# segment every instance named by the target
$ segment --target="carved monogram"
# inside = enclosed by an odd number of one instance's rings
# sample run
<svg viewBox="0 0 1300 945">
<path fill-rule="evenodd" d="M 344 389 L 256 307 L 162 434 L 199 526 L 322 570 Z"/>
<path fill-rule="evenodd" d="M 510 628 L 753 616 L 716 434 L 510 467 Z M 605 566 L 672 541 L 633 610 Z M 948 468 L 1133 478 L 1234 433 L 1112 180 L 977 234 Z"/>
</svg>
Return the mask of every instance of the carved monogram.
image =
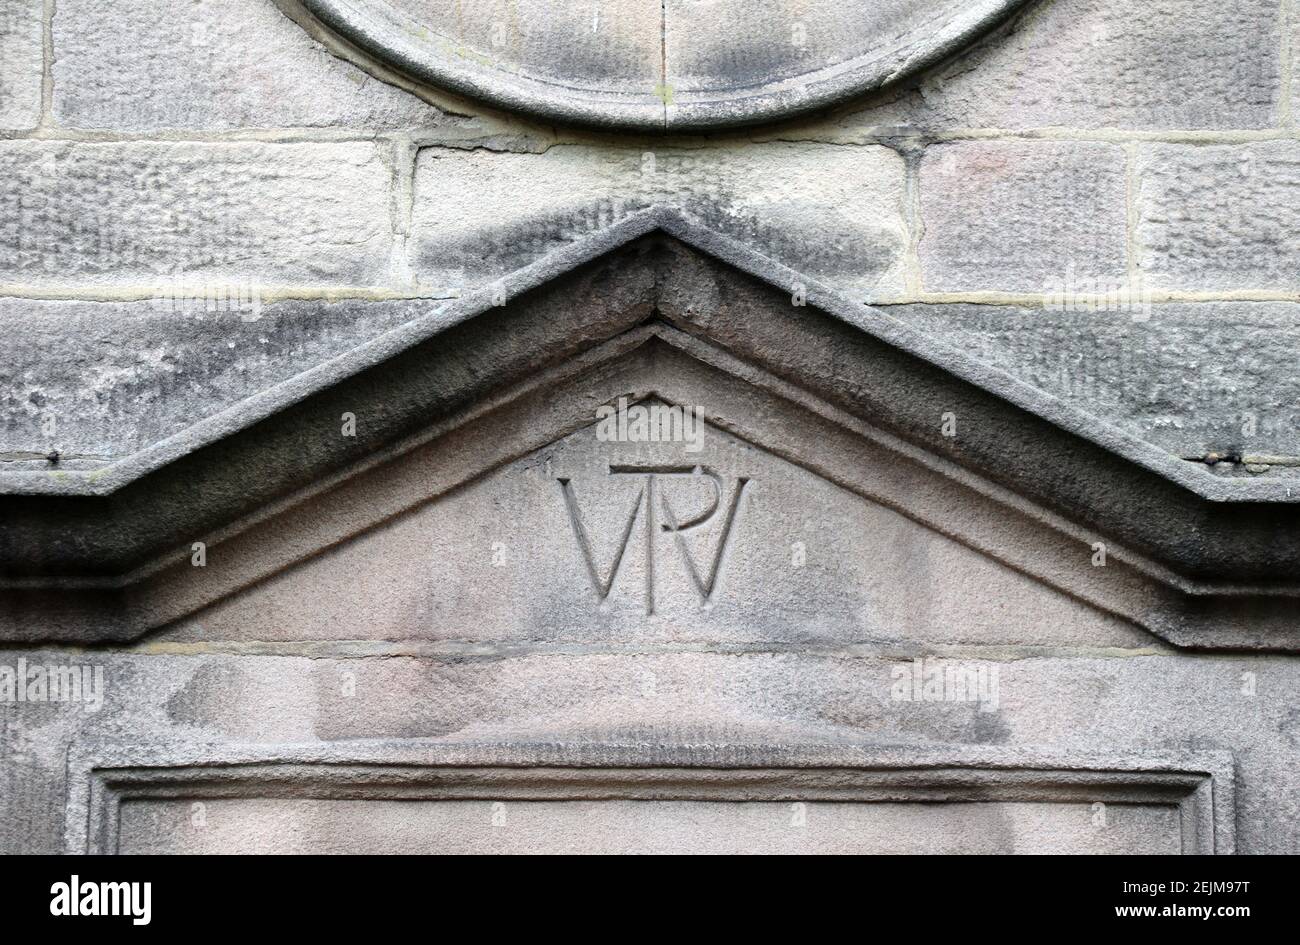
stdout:
<svg viewBox="0 0 1300 945">
<path fill-rule="evenodd" d="M 602 578 L 588 530 L 584 524 L 571 479 L 558 479 L 576 540 L 593 587 L 602 603 L 610 597 L 638 521 L 645 517 L 645 606 L 647 615 L 653 614 L 655 605 L 655 543 L 656 525 L 664 532 L 671 533 L 689 576 L 703 604 L 711 603 L 730 546 L 742 496 L 750 482 L 748 478 L 738 477 L 725 510 L 721 532 L 707 569 L 703 575 L 687 546 L 684 534 L 711 522 L 723 506 L 723 477 L 704 466 L 632 466 L 610 465 L 610 476 L 642 476 L 643 481 L 632 505 L 607 575 Z M 698 476 L 711 485 L 712 499 L 703 511 L 683 520 L 679 518 L 660 480 Z"/>
</svg>

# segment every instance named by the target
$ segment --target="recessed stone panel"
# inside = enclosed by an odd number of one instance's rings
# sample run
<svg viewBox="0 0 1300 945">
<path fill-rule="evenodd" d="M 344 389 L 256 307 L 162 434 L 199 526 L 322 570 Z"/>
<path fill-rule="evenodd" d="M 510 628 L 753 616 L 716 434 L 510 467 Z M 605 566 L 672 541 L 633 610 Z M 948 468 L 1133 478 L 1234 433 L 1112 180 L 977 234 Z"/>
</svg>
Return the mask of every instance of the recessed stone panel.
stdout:
<svg viewBox="0 0 1300 945">
<path fill-rule="evenodd" d="M 700 747 L 688 763 L 682 751 L 601 746 L 531 749 L 505 746 L 469 748 L 378 741 L 329 751 L 339 761 L 293 761 L 292 756 L 323 755 L 312 746 L 283 746 L 285 761 L 264 761 L 246 749 L 221 749 L 199 766 L 106 767 L 77 772 L 81 756 L 75 756 L 71 804 L 79 813 L 68 847 L 103 853 L 1122 853 L 1178 854 L 1232 852 L 1232 826 L 1215 805 L 1232 797 L 1223 756 L 1065 756 L 977 749 L 767 751 Z M 459 758 L 453 765 L 410 760 L 411 756 Z M 569 759 L 558 767 L 546 764 L 545 757 Z M 485 766 L 469 759 L 498 759 Z"/>
<path fill-rule="evenodd" d="M 1100 831 L 1088 803 L 956 802 L 943 804 L 776 801 L 609 800 L 521 801 L 263 799 L 245 798 L 204 801 L 204 825 L 193 827 L 193 800 L 148 800 L 123 804 L 118 852 L 126 854 L 754 854 L 1179 854 L 1179 815 L 1175 805 L 1108 805 L 1109 828 Z"/>
</svg>

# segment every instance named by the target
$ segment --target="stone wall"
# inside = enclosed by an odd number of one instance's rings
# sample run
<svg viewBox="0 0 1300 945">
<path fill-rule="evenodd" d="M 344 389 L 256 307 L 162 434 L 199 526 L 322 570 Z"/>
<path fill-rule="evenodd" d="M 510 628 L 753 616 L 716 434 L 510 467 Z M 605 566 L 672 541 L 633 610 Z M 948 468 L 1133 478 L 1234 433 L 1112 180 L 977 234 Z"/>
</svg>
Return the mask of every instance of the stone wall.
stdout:
<svg viewBox="0 0 1300 945">
<path fill-rule="evenodd" d="M 332 351 L 330 335 L 353 332 L 354 315 L 321 319 L 318 339 L 276 323 L 199 363 L 162 348 L 193 346 L 153 298 L 256 290 L 262 301 L 446 297 L 481 284 L 653 202 L 676 202 L 769 255 L 909 319 L 1085 408 L 1103 409 L 1185 458 L 1239 452 L 1300 457 L 1300 431 L 1288 366 L 1297 339 L 1292 98 L 1295 19 L 1281 0 L 1123 4 L 1102 0 L 1040 2 L 979 47 L 902 88 L 827 115 L 723 136 L 637 139 L 540 126 L 426 92 L 428 103 L 334 56 L 269 2 L 65 1 L 49 16 L 41 3 L 11 1 L 2 23 L 0 279 L 8 319 L 39 332 L 45 363 L 7 357 L 3 382 L 7 403 L 0 452 L 11 463 L 57 449 L 93 462 L 112 459 L 113 399 L 126 383 L 154 414 L 183 371 L 189 420 L 219 410 L 241 394 L 243 372 L 273 345 L 305 367 Z M 56 327 L 121 320 L 158 344 L 98 345 L 85 391 L 56 382 L 59 365 L 83 358 L 81 329 Z M 47 405 L 64 421 L 53 438 L 38 423 Z M 1129 290 L 1147 323 L 1111 296 Z"/>
<path fill-rule="evenodd" d="M 3 0 L 0 34 L 0 463 L 9 472 L 98 471 L 136 455 L 347 353 L 447 301 L 465 297 L 651 208 L 666 208 L 1157 448 L 1226 479 L 1287 481 L 1300 474 L 1300 140 L 1294 115 L 1300 16 L 1294 0 L 1040 0 L 974 47 L 902 84 L 809 117 L 710 135 L 635 136 L 544 124 L 355 65 L 289 0 Z M 331 601 L 328 588 L 370 593 L 383 579 L 344 567 L 277 592 L 276 584 L 133 643 L 4 648 L 0 662 L 103 667 L 103 707 L 0 704 L 0 850 L 48 853 L 85 841 L 65 812 L 93 808 L 74 762 L 99 744 L 188 745 L 176 757 L 202 761 L 201 745 L 332 745 L 352 739 L 554 743 L 964 746 L 1061 751 L 1046 767 L 1122 769 L 1147 755 L 1212 768 L 1233 790 L 1238 852 L 1300 853 L 1300 666 L 1294 655 L 1184 651 L 1122 618 L 1000 565 L 955 564 L 957 549 L 882 519 L 862 528 L 901 530 L 890 542 L 865 537 L 785 598 L 826 619 L 826 632 L 784 635 L 779 621 L 702 617 L 695 634 L 606 622 L 579 634 L 543 631 L 522 604 L 495 613 L 496 598 L 436 601 L 475 625 L 424 636 L 402 599 Z M 1106 834 L 1089 802 L 1067 797 L 1050 817 L 1022 810 L 1007 796 L 1001 848 L 1131 849 L 1167 836 L 1139 801 L 1116 803 L 1112 823 L 1135 823 L 1133 837 Z M 892 700 L 893 669 L 925 656 L 1000 669 L 1000 707 Z M 537 540 L 442 506 L 434 531 L 469 529 L 468 546 L 431 539 L 443 562 L 470 547 L 483 559 L 410 581 L 493 582 L 492 548 L 541 561 L 555 551 Z M 306 848 L 327 821 L 342 835 L 363 828 L 319 798 L 298 813 L 248 808 L 245 835 L 211 812 L 236 843 L 268 830 L 273 848 Z M 857 570 L 904 547 L 919 557 L 891 579 L 934 582 L 913 599 L 891 599 L 888 626 L 852 623 Z M 813 490 L 784 529 L 816 556 L 839 546 L 807 524 L 853 517 Z M 158 803 L 129 820 L 140 849 L 190 829 L 191 809 Z M 991 835 L 959 812 L 921 831 L 942 845 L 978 847 Z M 520 844 L 551 844 L 568 815 L 526 829 Z M 294 606 L 331 615 L 328 631 L 303 629 L 287 614 Z M 380 813 L 370 845 L 407 846 Z M 414 554 L 418 535 L 357 563 Z M 483 507 L 519 514 L 485 484 Z M 201 831 L 175 847 L 213 849 Z M 428 830 L 450 815 L 431 802 Z M 386 630 L 359 630 L 369 610 Z"/>
</svg>

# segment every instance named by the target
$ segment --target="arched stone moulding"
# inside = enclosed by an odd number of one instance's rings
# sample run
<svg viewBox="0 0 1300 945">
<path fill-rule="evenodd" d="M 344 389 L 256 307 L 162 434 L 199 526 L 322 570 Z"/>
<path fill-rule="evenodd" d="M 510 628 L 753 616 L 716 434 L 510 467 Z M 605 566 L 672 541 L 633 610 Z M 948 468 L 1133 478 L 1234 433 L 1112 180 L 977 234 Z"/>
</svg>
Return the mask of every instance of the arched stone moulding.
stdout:
<svg viewBox="0 0 1300 945">
<path fill-rule="evenodd" d="M 770 121 L 821 108 L 911 76 L 957 52 L 998 26 L 1031 0 L 865 0 L 798 4 L 785 0 L 756 4 L 735 0 L 624 0 L 556 5 L 533 0 L 487 0 L 469 6 L 445 0 L 298 0 L 308 13 L 352 47 L 416 81 L 550 121 L 635 131 L 698 131 Z"/>
</svg>

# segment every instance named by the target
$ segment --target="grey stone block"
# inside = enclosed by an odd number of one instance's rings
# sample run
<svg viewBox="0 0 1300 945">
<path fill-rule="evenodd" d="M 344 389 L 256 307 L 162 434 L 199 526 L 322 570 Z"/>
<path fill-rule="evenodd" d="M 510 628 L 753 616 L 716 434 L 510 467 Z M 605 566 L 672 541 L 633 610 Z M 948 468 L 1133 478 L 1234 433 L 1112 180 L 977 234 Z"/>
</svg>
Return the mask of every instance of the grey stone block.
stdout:
<svg viewBox="0 0 1300 945">
<path fill-rule="evenodd" d="M 55 49 L 53 110 L 56 123 L 69 127 L 130 130 L 319 127 L 381 129 L 443 123 L 445 114 L 329 53 L 268 0 L 235 0 L 198 4 L 177 0 L 122 0 L 109 4 L 88 0 L 60 0 L 53 21 Z"/>
<path fill-rule="evenodd" d="M 1090 279 L 1121 283 L 1126 279 L 1126 230 L 1125 163 L 1122 148 L 1102 143 L 1030 141 L 972 141 L 931 146 L 924 152 L 919 173 L 923 235 L 919 248 L 924 288 L 933 291 L 995 290 L 1040 293 L 1068 279 Z"/>
<path fill-rule="evenodd" d="M 770 145 L 702 149 L 658 148 L 643 150 L 557 146 L 540 155 L 433 149 L 422 150 L 417 166 L 411 255 L 418 275 L 426 284 L 479 287 L 651 205 L 680 207 L 717 232 L 743 241 L 772 258 L 835 285 L 865 301 L 897 295 L 902 290 L 906 228 L 903 220 L 904 167 L 896 152 L 880 147 L 848 148 L 817 145 Z"/>
<path fill-rule="evenodd" d="M 180 284 L 197 279 L 233 284 L 365 285 L 385 282 L 392 239 L 389 202 L 391 171 L 375 146 L 368 144 L 217 144 L 138 142 L 106 144 L 0 141 L 0 282 L 33 286 L 77 286 L 102 290 L 118 286 Z"/>
<path fill-rule="evenodd" d="M 1294 290 L 1300 287 L 1300 268 L 1295 264 L 1300 251 L 1300 205 L 1293 196 L 1300 185 L 1300 142 L 1272 141 L 1230 146 L 1151 145 L 1142 147 L 1138 158 L 1137 221 L 1136 239 L 1140 263 L 1152 287 L 1182 291 L 1263 290 Z"/>
<path fill-rule="evenodd" d="M 264 302 L 249 293 L 249 286 L 210 286 L 200 283 L 153 300 L 121 303 L 0 299 L 0 320 L 10 327 L 0 339 L 0 456 L 6 465 L 46 464 L 45 456 L 57 450 L 63 468 L 93 466 L 135 453 L 284 380 L 285 364 L 300 374 L 415 317 L 424 302 Z M 221 296 L 207 294 L 219 288 L 230 291 Z"/>
<path fill-rule="evenodd" d="M 1300 74 L 1296 72 L 1296 67 L 1300 62 L 1300 19 L 1293 14 L 1290 18 L 1290 63 L 1284 63 L 1284 68 L 1289 68 L 1290 83 L 1291 103 L 1291 113 L 1288 117 L 1290 126 L 1296 126 L 1295 102 L 1300 98 Z"/>
<path fill-rule="evenodd" d="M 28 130 L 37 126 L 41 119 L 44 51 L 43 46 L 43 20 L 44 4 L 39 0 L 8 0 L 0 10 L 0 130 Z"/>
<path fill-rule="evenodd" d="M 910 660 L 884 653 L 819 655 L 772 652 L 492 652 L 452 658 L 316 653 L 315 657 L 109 652 L 71 657 L 66 651 L 8 650 L 2 665 L 92 663 L 103 667 L 103 706 L 94 713 L 75 703 L 10 704 L 0 738 L 0 847 L 7 852 L 55 852 L 101 839 L 85 836 L 85 810 L 119 793 L 133 798 L 130 766 L 203 765 L 208 791 L 180 780 L 179 797 L 207 803 L 215 796 L 244 798 L 252 815 L 269 795 L 257 782 L 275 774 L 257 760 L 292 765 L 275 796 L 349 792 L 379 803 L 362 821 L 384 825 L 383 793 L 367 786 L 383 762 L 407 798 L 436 796 L 438 779 L 393 769 L 395 759 L 436 758 L 465 770 L 484 788 L 491 770 L 586 765 L 594 771 L 655 766 L 667 780 L 707 776 L 707 769 L 732 768 L 712 791 L 747 791 L 736 767 L 802 769 L 863 765 L 879 770 L 920 765 L 965 769 L 949 785 L 978 784 L 995 767 L 1042 791 L 1057 784 L 1063 803 L 1042 826 L 1052 838 L 1088 838 L 1100 846 L 1132 842 L 1135 829 L 1154 843 L 1168 843 L 1167 821 L 1138 819 L 1123 804 L 1141 796 L 1091 786 L 1085 772 L 1105 768 L 1119 785 L 1133 772 L 1183 769 L 1212 781 L 1212 821 L 1200 826 L 1242 853 L 1294 853 L 1300 850 L 1297 722 L 1292 695 L 1300 681 L 1293 661 L 1221 656 L 1016 654 L 1010 658 L 974 649 L 935 662 L 998 671 L 998 707 L 967 699 L 900 700 L 895 683 Z M 935 815 L 969 823 L 955 835 L 980 848 L 1044 841 L 1045 833 L 1008 812 L 987 789 L 979 812 L 939 805 Z M 174 836 L 182 846 L 241 842 L 219 805 Z M 129 843 L 151 848 L 168 843 L 154 828 L 174 823 L 165 809 L 148 808 L 125 835 Z M 112 766 L 129 776 L 108 776 L 99 800 L 86 796 L 94 766 Z M 271 833 L 277 847 L 320 836 L 309 830 Z M 794 797 L 817 803 L 819 788 L 810 771 Z M 295 792 L 289 784 L 312 785 L 306 758 L 318 759 L 320 789 Z M 570 781 L 568 795 L 584 796 L 578 773 Z M 266 810 L 274 826 L 288 813 Z"/>
<path fill-rule="evenodd" d="M 1283 72 L 1280 62 L 1280 4 L 1274 0 L 1226 0 L 1222 3 L 1193 5 L 1183 0 L 1149 0 L 1136 4 L 1115 0 L 1043 0 L 1018 17 L 1011 26 L 922 78 L 912 87 L 877 99 L 839 119 L 845 129 L 895 124 L 921 130 L 1067 128 L 1112 128 L 1140 131 L 1164 129 L 1252 129 L 1276 126 Z"/>
<path fill-rule="evenodd" d="M 1293 367 L 1300 346 L 1300 306 L 1293 303 L 1208 302 L 1183 304 L 1163 303 L 1134 308 L 1053 310 L 967 305 L 913 305 L 888 307 L 889 313 L 915 327 L 1085 411 L 1121 425 L 1179 457 L 1242 456 L 1261 474 L 1297 475 L 1300 467 L 1267 463 L 1270 457 L 1300 463 L 1300 380 Z"/>
<path fill-rule="evenodd" d="M 440 0 L 300 0 L 317 21 L 344 38 L 353 54 L 361 53 L 424 82 L 503 107 L 569 123 L 647 131 L 696 130 L 750 123 L 814 109 L 896 80 L 942 60 L 997 25 L 1027 0 L 883 0 L 855 5 L 767 3 L 758 8 L 725 0 L 693 0 L 689 3 L 612 2 L 593 9 L 560 7 L 530 0 L 521 3 L 483 2 L 470 7 Z"/>
</svg>

